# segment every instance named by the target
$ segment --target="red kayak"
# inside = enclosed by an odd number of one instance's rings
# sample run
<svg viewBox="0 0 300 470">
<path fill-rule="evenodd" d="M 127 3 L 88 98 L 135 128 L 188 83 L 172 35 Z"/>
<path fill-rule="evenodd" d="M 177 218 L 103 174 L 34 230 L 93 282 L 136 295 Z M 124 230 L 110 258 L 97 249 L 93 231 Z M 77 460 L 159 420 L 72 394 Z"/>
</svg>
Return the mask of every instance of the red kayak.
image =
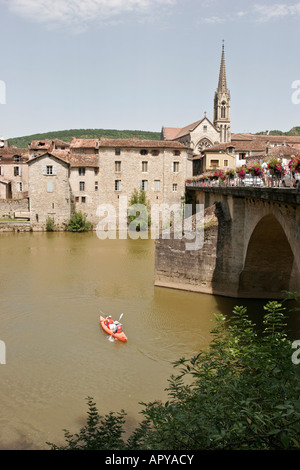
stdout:
<svg viewBox="0 0 300 470">
<path fill-rule="evenodd" d="M 123 331 L 114 333 L 106 324 L 106 318 L 105 318 L 100 315 L 100 324 L 105 332 L 110 335 L 119 340 L 125 342 L 127 341 L 127 338 L 124 332 Z"/>
</svg>

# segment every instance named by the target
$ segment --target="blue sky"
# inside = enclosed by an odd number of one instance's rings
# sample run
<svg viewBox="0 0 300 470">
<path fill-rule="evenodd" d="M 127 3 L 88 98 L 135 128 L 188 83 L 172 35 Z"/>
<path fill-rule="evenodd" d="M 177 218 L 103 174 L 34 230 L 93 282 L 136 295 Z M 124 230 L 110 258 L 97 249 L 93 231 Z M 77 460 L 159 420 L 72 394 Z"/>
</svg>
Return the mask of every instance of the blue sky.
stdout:
<svg viewBox="0 0 300 470">
<path fill-rule="evenodd" d="M 0 0 L 0 31 L 1 51 L 0 84 L 5 84 L 5 103 L 0 99 L 0 135 L 9 138 L 41 132 L 78 128 L 126 129 L 160 131 L 162 126 L 182 127 L 202 118 L 205 111 L 209 119 L 213 120 L 213 98 L 217 86 L 222 44 L 224 38 L 227 72 L 227 80 L 231 95 L 231 116 L 232 132 L 255 132 L 268 129 L 288 130 L 292 127 L 300 124 L 300 105 L 292 102 L 292 83 L 300 78 L 299 46 L 300 42 L 300 2 L 291 1 L 274 3 L 268 0 L 79 0 Z"/>
</svg>

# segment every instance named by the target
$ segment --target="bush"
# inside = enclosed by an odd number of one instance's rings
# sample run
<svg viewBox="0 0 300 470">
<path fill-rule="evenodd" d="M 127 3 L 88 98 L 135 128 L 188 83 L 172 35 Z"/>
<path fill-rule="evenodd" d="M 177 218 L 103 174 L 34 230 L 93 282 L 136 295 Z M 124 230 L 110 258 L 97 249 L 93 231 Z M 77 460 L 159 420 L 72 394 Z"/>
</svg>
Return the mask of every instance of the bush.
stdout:
<svg viewBox="0 0 300 470">
<path fill-rule="evenodd" d="M 135 189 L 131 197 L 130 202 L 130 206 L 139 205 L 143 206 L 145 210 L 139 211 L 137 206 L 137 214 L 131 215 L 129 211 L 128 219 L 128 223 L 136 229 L 136 231 L 140 231 L 147 230 L 150 225 L 151 221 L 150 212 L 151 210 L 149 201 L 147 199 L 146 194 L 144 190 L 140 190 L 139 192 Z"/>
<path fill-rule="evenodd" d="M 55 231 L 55 227 L 54 218 L 48 217 L 46 221 L 46 231 L 49 232 Z"/>
<path fill-rule="evenodd" d="M 81 211 L 79 212 L 75 212 L 73 216 L 71 218 L 68 225 L 68 230 L 71 232 L 81 232 L 85 231 L 92 230 L 93 226 L 91 223 L 86 220 L 87 215 L 82 213 Z"/>
<path fill-rule="evenodd" d="M 299 367 L 292 360 L 292 344 L 285 332 L 285 318 L 282 305 L 274 300 L 265 305 L 264 328 L 262 334 L 258 334 L 254 325 L 247 316 L 246 308 L 236 306 L 231 317 L 216 315 L 216 326 L 212 331 L 213 339 L 208 349 L 189 360 L 182 358 L 173 365 L 179 372 L 170 378 L 168 390 L 169 400 L 164 403 L 157 401 L 143 404 L 143 420 L 125 443 L 121 438 L 125 415 L 123 411 L 115 416 L 111 413 L 101 420 L 97 414 L 91 401 L 87 424 L 78 435 L 73 436 L 66 431 L 67 445 L 60 449 L 104 449 L 199 450 L 252 450 L 300 449 L 300 380 Z M 110 441 L 107 426 L 110 422 L 110 432 L 115 441 Z M 49 444 L 55 449 L 55 445 Z"/>
</svg>

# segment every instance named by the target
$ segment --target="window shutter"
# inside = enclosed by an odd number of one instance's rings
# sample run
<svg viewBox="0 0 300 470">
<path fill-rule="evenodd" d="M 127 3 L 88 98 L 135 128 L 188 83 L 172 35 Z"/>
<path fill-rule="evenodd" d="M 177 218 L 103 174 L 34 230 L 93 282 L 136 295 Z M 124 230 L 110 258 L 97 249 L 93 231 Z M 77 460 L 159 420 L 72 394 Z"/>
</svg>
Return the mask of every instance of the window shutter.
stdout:
<svg viewBox="0 0 300 470">
<path fill-rule="evenodd" d="M 53 183 L 51 182 L 47 182 L 47 191 L 48 193 L 52 193 L 53 191 Z"/>
<path fill-rule="evenodd" d="M 22 176 L 22 167 L 19 167 L 19 176 Z"/>
<path fill-rule="evenodd" d="M 46 175 L 46 166 L 43 166 L 43 175 Z"/>
<path fill-rule="evenodd" d="M 56 175 L 57 173 L 56 166 L 53 166 L 53 175 Z"/>
</svg>

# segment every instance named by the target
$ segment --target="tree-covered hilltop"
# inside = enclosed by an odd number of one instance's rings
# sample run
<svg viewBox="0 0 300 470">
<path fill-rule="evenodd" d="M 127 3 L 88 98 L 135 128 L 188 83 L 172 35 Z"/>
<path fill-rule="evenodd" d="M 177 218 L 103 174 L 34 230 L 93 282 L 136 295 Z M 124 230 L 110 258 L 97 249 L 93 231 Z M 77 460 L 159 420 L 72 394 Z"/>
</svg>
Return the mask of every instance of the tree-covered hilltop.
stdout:
<svg viewBox="0 0 300 470">
<path fill-rule="evenodd" d="M 285 132 L 278 130 L 269 130 L 257 132 L 255 135 L 277 135 L 296 136 L 300 136 L 300 127 L 296 126 L 289 130 L 290 131 Z"/>
<path fill-rule="evenodd" d="M 156 140 L 160 140 L 160 132 L 136 130 L 127 130 L 105 129 L 69 129 L 71 130 L 66 130 L 41 133 L 8 139 L 9 145 L 21 148 L 27 148 L 28 144 L 33 140 L 59 139 L 70 143 L 73 137 L 83 139 L 91 139 L 104 137 L 116 139 L 121 138 L 123 139 L 135 137 L 139 139 Z"/>
</svg>

